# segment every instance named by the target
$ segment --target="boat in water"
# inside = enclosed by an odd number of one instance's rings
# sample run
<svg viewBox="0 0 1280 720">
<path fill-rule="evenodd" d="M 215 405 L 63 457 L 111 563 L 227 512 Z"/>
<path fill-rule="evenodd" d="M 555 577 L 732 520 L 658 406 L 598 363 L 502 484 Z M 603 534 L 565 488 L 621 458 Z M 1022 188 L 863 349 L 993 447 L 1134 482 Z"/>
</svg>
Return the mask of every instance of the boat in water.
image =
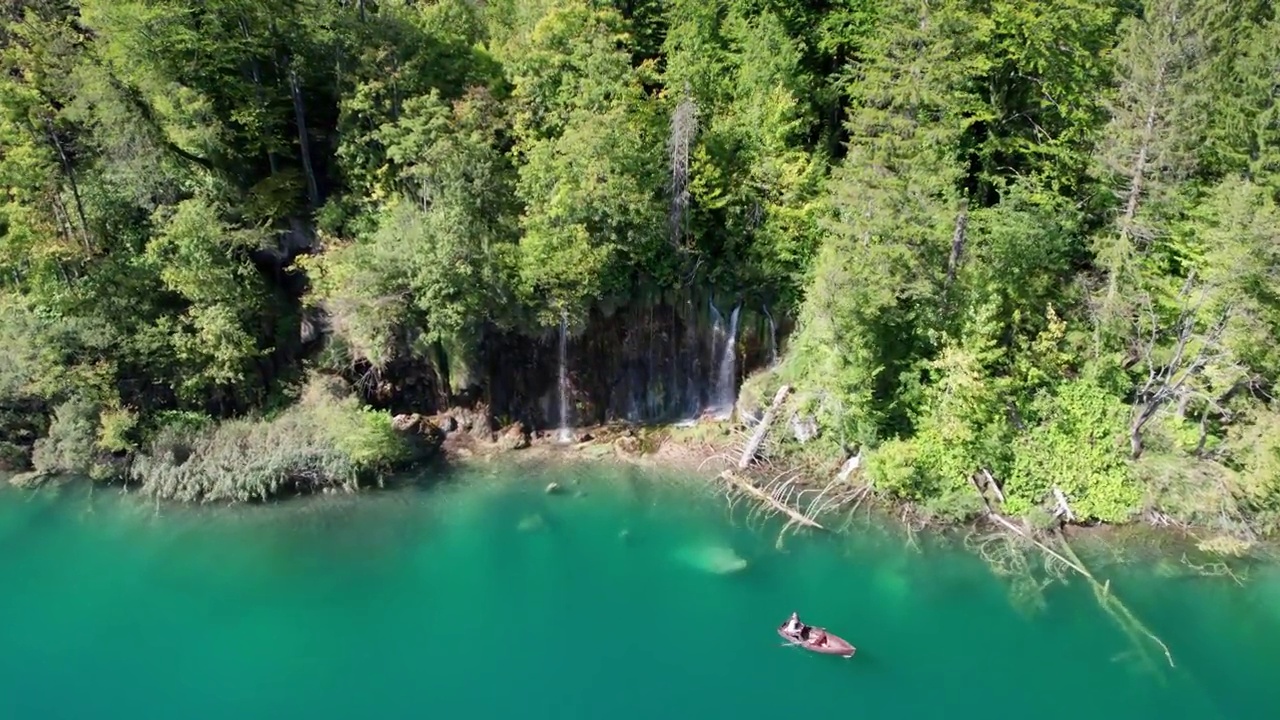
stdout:
<svg viewBox="0 0 1280 720">
<path fill-rule="evenodd" d="M 857 650 L 852 644 L 822 628 L 801 624 L 798 631 L 792 632 L 788 628 L 792 621 L 788 620 L 778 626 L 777 631 L 779 635 L 793 645 L 801 647 L 813 652 L 851 658 Z"/>
</svg>

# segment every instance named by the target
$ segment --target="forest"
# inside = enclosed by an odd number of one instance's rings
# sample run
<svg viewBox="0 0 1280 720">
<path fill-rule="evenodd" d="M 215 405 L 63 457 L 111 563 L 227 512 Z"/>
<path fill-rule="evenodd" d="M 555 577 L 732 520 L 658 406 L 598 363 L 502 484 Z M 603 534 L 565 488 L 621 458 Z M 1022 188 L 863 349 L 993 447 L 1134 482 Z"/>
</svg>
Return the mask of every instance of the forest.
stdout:
<svg viewBox="0 0 1280 720">
<path fill-rule="evenodd" d="M 391 414 L 350 385 L 406 385 L 415 368 L 432 368 L 445 403 L 474 388 L 482 358 L 501 338 L 535 337 L 695 288 L 752 298 L 793 321 L 777 362 L 747 378 L 743 396 L 790 384 L 820 431 L 803 453 L 865 454 L 865 477 L 877 490 L 942 518 L 969 518 L 982 508 L 976 478 L 995 485 L 1009 515 L 1087 523 L 1137 520 L 1203 528 L 1214 547 L 1236 553 L 1280 528 L 1280 411 L 1271 395 L 1280 364 L 1280 21 L 1264 0 L 0 0 L 0 466 L 105 477 L 122 472 L 158 496 L 209 499 L 263 496 L 302 477 L 349 483 L 412 452 L 392 430 Z"/>
</svg>

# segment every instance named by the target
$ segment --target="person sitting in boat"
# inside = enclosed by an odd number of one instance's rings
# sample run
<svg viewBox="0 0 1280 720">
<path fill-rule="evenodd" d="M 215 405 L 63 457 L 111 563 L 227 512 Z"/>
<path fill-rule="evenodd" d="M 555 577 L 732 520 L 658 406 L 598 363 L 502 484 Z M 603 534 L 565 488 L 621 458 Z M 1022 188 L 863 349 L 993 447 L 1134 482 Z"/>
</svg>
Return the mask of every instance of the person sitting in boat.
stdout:
<svg viewBox="0 0 1280 720">
<path fill-rule="evenodd" d="M 809 639 L 809 643 L 816 647 L 825 647 L 827 640 L 827 634 L 821 630 L 817 630 Z"/>
<path fill-rule="evenodd" d="M 793 635 L 798 635 L 805 628 L 804 624 L 799 621 L 797 613 L 793 612 L 787 622 L 785 629 L 786 632 Z"/>
</svg>

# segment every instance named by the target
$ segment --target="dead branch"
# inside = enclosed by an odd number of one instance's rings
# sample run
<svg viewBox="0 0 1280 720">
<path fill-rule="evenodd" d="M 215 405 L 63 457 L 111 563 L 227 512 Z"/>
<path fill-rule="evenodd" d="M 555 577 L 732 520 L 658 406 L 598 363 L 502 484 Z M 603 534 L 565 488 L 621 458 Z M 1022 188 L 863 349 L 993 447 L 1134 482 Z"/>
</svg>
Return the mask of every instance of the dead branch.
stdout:
<svg viewBox="0 0 1280 720">
<path fill-rule="evenodd" d="M 766 492 L 757 487 L 748 479 L 737 475 L 730 470 L 726 470 L 716 477 L 717 479 L 730 483 L 734 487 L 764 503 L 769 507 L 786 516 L 797 525 L 823 530 L 827 529 L 807 516 L 783 503 L 775 496 L 780 494 L 777 489 L 772 493 Z"/>
<path fill-rule="evenodd" d="M 1135 647 L 1141 648 L 1141 644 L 1138 640 L 1139 636 L 1145 636 L 1161 648 L 1170 666 L 1175 665 L 1167 645 L 1143 625 L 1121 601 L 1109 592 L 1109 581 L 1100 583 L 1074 552 L 1060 531 L 1055 530 L 1054 534 L 1057 540 L 1058 549 L 1049 546 L 1024 528 L 1019 526 L 993 510 L 988 510 L 987 517 L 1003 527 L 1011 533 L 1025 540 L 1040 549 L 1046 556 L 1055 560 L 1076 572 L 1090 584 L 1101 607 L 1116 620 L 1120 626 L 1135 642 Z M 978 489 L 976 480 L 973 485 Z M 988 503 L 984 495 L 983 502 Z"/>
<path fill-rule="evenodd" d="M 1200 286 L 1197 300 L 1189 300 L 1195 280 L 1194 271 L 1188 278 L 1179 295 L 1182 304 L 1178 317 L 1167 330 L 1175 334 L 1171 357 L 1166 363 L 1155 360 L 1158 344 L 1163 334 L 1153 308 L 1148 307 L 1150 334 L 1144 347 L 1138 349 L 1138 358 L 1147 367 L 1148 377 L 1135 395 L 1134 414 L 1130 424 L 1131 456 L 1136 459 L 1142 454 L 1142 434 L 1145 427 L 1168 402 L 1180 399 L 1190 392 L 1187 382 L 1216 361 L 1220 361 L 1225 354 L 1221 341 L 1232 313 L 1229 307 L 1221 312 L 1211 325 L 1202 332 L 1197 332 L 1197 316 L 1207 297 L 1207 287 Z"/>
<path fill-rule="evenodd" d="M 738 470 L 746 470 L 755 458 L 783 402 L 791 389 L 789 385 L 784 385 L 777 391 L 769 408 L 756 428 L 738 460 Z"/>
<path fill-rule="evenodd" d="M 862 457 L 860 450 L 859 452 L 848 458 L 843 464 L 837 474 L 835 480 L 839 483 L 846 483 L 852 474 L 860 469 Z"/>
<path fill-rule="evenodd" d="M 1054 513 L 1055 517 L 1064 517 L 1069 522 L 1074 522 L 1075 516 L 1071 510 L 1066 497 L 1059 487 L 1056 484 L 1052 486 L 1052 492 L 1057 502 L 1057 506 Z"/>
</svg>

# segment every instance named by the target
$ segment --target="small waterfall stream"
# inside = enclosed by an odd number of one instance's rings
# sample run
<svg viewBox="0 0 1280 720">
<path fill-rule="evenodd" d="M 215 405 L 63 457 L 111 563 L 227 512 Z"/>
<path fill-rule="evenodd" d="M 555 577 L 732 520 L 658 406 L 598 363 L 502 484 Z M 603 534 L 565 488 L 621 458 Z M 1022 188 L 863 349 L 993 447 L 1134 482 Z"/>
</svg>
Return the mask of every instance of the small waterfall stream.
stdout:
<svg viewBox="0 0 1280 720">
<path fill-rule="evenodd" d="M 733 416 L 737 405 L 737 386 L 744 372 L 764 368 L 779 360 L 779 338 L 787 328 L 774 309 L 731 297 L 729 309 L 696 290 L 676 297 L 646 299 L 644 303 L 590 314 L 582 332 L 570 327 L 567 313 L 561 313 L 559 327 L 542 336 L 539 366 L 534 372 L 542 378 L 536 387 L 520 384 L 521 376 L 507 373 L 512 361 L 499 346 L 494 348 L 489 372 L 494 381 L 493 409 L 543 429 L 560 442 L 573 442 L 577 429 L 617 420 L 640 424 L 658 422 L 692 425 L 700 419 L 723 421 Z"/>
<path fill-rule="evenodd" d="M 723 335 L 724 339 L 718 354 L 717 372 L 711 409 L 717 419 L 726 419 L 731 416 L 735 402 L 736 343 L 738 322 L 741 306 L 736 306 L 731 313 L 727 333 L 724 329 L 723 317 L 712 303 L 711 308 L 714 315 L 713 338 L 718 339 Z"/>
<path fill-rule="evenodd" d="M 559 426 L 557 438 L 561 442 L 568 442 L 572 440 L 572 432 L 570 426 L 567 372 L 567 313 L 562 313 L 559 342 L 559 376 L 558 380 L 559 398 Z"/>
<path fill-rule="evenodd" d="M 769 311 L 767 306 L 763 306 L 763 312 L 768 322 L 770 334 L 769 339 L 769 356 L 770 367 L 777 365 L 778 361 L 777 327 L 773 318 Z"/>
</svg>

